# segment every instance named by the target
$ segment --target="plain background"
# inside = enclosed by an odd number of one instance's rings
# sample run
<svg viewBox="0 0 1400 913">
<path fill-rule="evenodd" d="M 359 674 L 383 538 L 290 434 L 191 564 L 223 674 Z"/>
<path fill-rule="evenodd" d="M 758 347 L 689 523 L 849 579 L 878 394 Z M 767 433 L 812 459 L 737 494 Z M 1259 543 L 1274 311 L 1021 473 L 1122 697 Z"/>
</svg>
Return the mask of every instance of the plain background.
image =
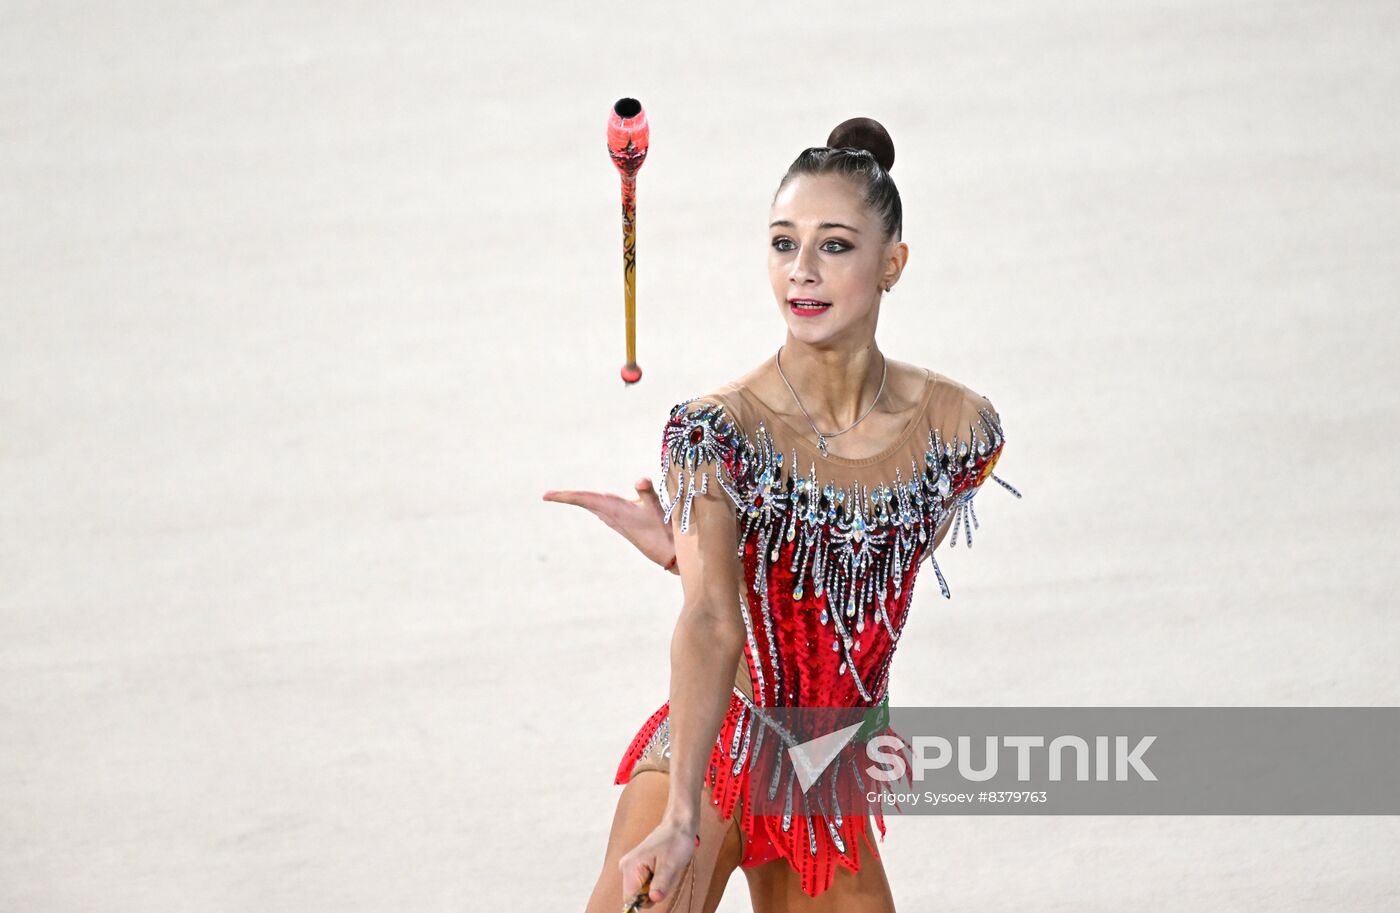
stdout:
<svg viewBox="0 0 1400 913">
<path fill-rule="evenodd" d="M 936 368 L 994 400 L 1009 438 L 998 473 L 1025 493 L 985 492 L 974 549 L 941 558 L 954 598 L 924 580 L 896 662 L 890 699 L 902 705 L 1394 705 L 1400 697 L 1394 551 L 1400 516 L 1393 455 L 1400 423 L 1395 356 L 1400 285 L 1400 9 L 1393 3 L 1138 2 L 651 5 L 622 4 L 4 3 L 0 28 L 0 908 L 19 911 L 581 909 L 598 870 L 617 794 L 612 773 L 634 731 L 664 699 L 679 586 L 582 510 L 539 500 L 545 488 L 629 489 L 656 465 L 668 408 L 750 369 L 783 341 L 765 270 L 767 205 L 790 160 L 849 116 L 877 117 L 894 136 L 911 263 L 881 315 L 879 341 L 889 356 Z M 883 852 L 901 911 L 1392 910 L 1400 903 L 1400 822 L 1386 817 L 1009 817 L 892 818 Z M 610 104 L 630 94 L 647 106 L 654 138 L 638 183 L 639 385 L 624 388 L 619 183 L 603 144 Z M 738 875 L 721 909 L 749 908 Z"/>
</svg>

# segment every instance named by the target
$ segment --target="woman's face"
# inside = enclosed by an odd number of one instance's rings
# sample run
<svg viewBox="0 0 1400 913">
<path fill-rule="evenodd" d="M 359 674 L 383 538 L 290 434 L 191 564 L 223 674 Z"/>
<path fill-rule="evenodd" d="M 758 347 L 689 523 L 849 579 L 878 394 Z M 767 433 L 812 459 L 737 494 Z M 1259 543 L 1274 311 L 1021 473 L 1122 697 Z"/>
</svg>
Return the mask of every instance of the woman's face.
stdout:
<svg viewBox="0 0 1400 913">
<path fill-rule="evenodd" d="M 801 175 L 791 180 L 777 195 L 770 212 L 769 274 L 773 290 L 791 337 L 814 345 L 842 341 L 856 346 L 866 344 L 875 333 L 881 289 L 898 275 L 906 247 L 902 242 L 888 241 L 850 179 L 837 175 Z M 825 303 L 824 307 L 803 310 L 794 301 L 806 298 Z"/>
</svg>

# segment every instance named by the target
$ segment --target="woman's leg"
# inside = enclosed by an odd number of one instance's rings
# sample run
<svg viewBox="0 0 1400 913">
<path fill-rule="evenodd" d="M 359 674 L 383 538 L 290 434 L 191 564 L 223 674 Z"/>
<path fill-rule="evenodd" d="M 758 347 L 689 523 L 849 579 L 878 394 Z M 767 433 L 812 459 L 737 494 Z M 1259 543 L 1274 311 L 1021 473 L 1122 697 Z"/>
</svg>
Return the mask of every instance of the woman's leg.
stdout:
<svg viewBox="0 0 1400 913">
<path fill-rule="evenodd" d="M 779 859 L 742 870 L 747 878 L 754 913 L 780 913 L 784 911 L 800 911 L 804 913 L 894 913 L 895 906 L 882 862 L 870 846 L 861 846 L 859 873 L 853 873 L 838 864 L 830 887 L 815 899 L 802 893 L 799 875 L 786 859 Z M 863 839 L 867 845 L 875 838 L 868 827 Z"/>
<path fill-rule="evenodd" d="M 586 913 L 615 913 L 623 907 L 622 874 L 618 867 L 619 860 L 648 834 L 661 820 L 668 797 L 669 775 L 665 770 L 639 766 L 623 789 L 617 805 L 601 872 L 586 908 Z M 701 842 L 675 891 L 660 903 L 642 908 L 654 913 L 712 913 L 717 908 L 726 885 L 740 859 L 739 819 L 737 814 L 727 821 L 721 819 L 717 809 L 712 805 L 710 787 L 704 787 L 701 796 Z"/>
</svg>

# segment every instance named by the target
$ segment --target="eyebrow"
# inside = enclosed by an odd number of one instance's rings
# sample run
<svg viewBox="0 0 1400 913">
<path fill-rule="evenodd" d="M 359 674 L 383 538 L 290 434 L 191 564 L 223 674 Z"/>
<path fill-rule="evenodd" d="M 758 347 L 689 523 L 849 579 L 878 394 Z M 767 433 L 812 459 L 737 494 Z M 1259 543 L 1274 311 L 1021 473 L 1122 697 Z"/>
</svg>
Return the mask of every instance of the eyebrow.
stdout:
<svg viewBox="0 0 1400 913">
<path fill-rule="evenodd" d="M 821 222 L 817 227 L 820 229 L 837 228 L 844 229 L 856 234 L 860 233 L 858 229 L 842 223 L 832 222 Z M 788 227 L 795 227 L 794 223 L 788 220 L 777 220 L 769 224 L 770 228 L 779 226 Z"/>
</svg>

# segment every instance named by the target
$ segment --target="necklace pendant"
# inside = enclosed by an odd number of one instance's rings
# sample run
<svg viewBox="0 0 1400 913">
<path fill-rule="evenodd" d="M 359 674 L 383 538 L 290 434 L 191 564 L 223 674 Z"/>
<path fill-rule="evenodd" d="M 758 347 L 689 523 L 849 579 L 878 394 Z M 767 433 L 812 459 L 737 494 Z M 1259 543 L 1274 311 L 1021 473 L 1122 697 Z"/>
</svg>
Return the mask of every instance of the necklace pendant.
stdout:
<svg viewBox="0 0 1400 913">
<path fill-rule="evenodd" d="M 818 447 L 823 457 L 827 457 L 828 453 L 826 439 L 819 431 L 818 436 Z"/>
</svg>

